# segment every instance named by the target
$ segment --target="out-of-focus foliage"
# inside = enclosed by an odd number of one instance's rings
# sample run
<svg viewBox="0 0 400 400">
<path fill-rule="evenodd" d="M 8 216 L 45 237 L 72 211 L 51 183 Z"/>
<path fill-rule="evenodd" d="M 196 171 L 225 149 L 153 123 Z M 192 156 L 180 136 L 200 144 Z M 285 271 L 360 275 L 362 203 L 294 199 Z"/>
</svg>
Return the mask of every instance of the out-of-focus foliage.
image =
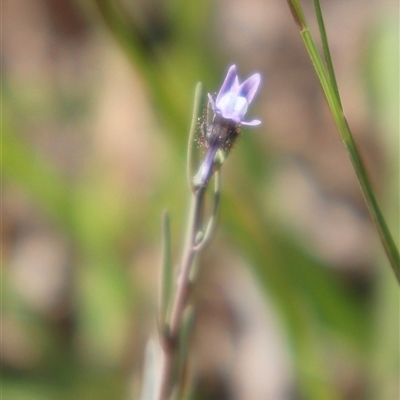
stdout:
<svg viewBox="0 0 400 400">
<path fill-rule="evenodd" d="M 141 381 L 145 342 L 156 330 L 157 267 L 161 253 L 161 211 L 168 207 L 171 217 L 173 255 L 176 265 L 183 237 L 187 194 L 185 157 L 195 83 L 201 79 L 208 91 L 215 90 L 232 60 L 244 72 L 260 71 L 265 77 L 255 116 L 262 116 L 263 126 L 255 132 L 245 132 L 224 166 L 219 232 L 201 268 L 220 279 L 214 286 L 201 285 L 195 297 L 199 299 L 199 317 L 194 329 L 214 346 L 221 344 L 201 324 L 212 313 L 239 343 L 241 333 L 254 328 L 240 317 L 241 304 L 251 304 L 253 294 L 245 283 L 231 303 L 225 293 L 238 269 L 251 270 L 252 291 L 260 290 L 282 329 L 283 352 L 288 358 L 281 398 L 330 399 L 393 399 L 398 391 L 398 289 L 372 230 L 356 183 L 336 133 L 285 2 L 248 1 L 243 7 L 231 1 L 125 1 L 97 0 L 82 2 L 9 0 L 4 2 L 2 147 L 3 191 L 2 223 L 3 299 L 2 321 L 3 343 L 3 397 L 18 400 L 135 398 Z M 350 125 L 354 124 L 391 227 L 395 228 L 398 214 L 398 126 L 392 121 L 398 109 L 398 91 L 394 91 L 398 57 L 391 49 L 398 22 L 387 18 L 391 5 L 389 0 L 381 13 L 381 30 L 372 12 L 357 20 L 358 37 L 364 37 L 365 54 L 354 56 L 345 40 L 352 32 L 345 23 L 356 10 L 327 2 L 327 36 L 334 41 L 333 59 Z M 219 372 L 213 363 L 195 366 L 196 399 L 231 398 L 241 380 L 228 369 Z M 233 259 L 240 265 L 231 270 L 221 265 Z M 348 73 L 346 62 L 354 66 L 358 74 Z M 236 369 L 247 379 L 238 359 Z M 265 377 L 277 371 L 265 370 Z"/>
</svg>

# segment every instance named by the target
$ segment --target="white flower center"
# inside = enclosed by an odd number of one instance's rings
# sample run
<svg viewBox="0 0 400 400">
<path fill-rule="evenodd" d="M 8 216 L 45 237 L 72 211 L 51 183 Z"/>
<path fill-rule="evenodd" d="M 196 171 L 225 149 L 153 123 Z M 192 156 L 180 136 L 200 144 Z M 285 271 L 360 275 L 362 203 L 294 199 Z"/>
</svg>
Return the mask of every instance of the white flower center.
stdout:
<svg viewBox="0 0 400 400">
<path fill-rule="evenodd" d="M 227 117 L 234 116 L 239 117 L 241 120 L 247 111 L 248 107 L 248 103 L 245 97 L 238 96 L 233 93 L 228 93 L 223 96 L 220 100 L 217 105 L 218 109 L 221 109 L 222 115 Z"/>
</svg>

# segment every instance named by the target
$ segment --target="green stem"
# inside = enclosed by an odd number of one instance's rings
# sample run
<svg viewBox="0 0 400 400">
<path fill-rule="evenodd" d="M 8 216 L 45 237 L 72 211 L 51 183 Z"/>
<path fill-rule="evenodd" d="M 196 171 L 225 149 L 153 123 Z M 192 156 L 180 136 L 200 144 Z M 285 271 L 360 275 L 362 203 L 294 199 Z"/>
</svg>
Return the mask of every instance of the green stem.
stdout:
<svg viewBox="0 0 400 400">
<path fill-rule="evenodd" d="M 194 174 L 193 169 L 193 156 L 195 145 L 195 137 L 199 122 L 199 115 L 201 115 L 202 109 L 202 100 L 203 92 L 202 85 L 199 81 L 196 86 L 195 93 L 195 99 L 193 109 L 192 119 L 189 134 L 188 146 L 187 151 L 187 179 L 190 187 L 193 192 L 193 178 Z"/>
<path fill-rule="evenodd" d="M 184 311 L 186 307 L 191 284 L 190 279 L 190 274 L 195 257 L 198 252 L 195 247 L 195 242 L 197 234 L 200 228 L 204 199 L 204 195 L 206 187 L 202 187 L 191 196 L 191 203 L 187 237 L 177 282 L 176 291 L 172 306 L 171 316 L 167 331 L 167 336 L 162 337 L 163 351 L 163 359 L 161 369 L 161 380 L 157 400 L 164 400 L 168 399 L 173 385 L 173 372 L 180 346 L 179 333 Z"/>
<path fill-rule="evenodd" d="M 195 189 L 192 183 L 193 177 L 192 162 L 195 134 L 199 116 L 202 111 L 202 85 L 198 84 L 196 88 L 194 107 L 190 131 L 187 158 L 187 176 L 191 190 L 191 198 L 188 223 L 182 258 L 176 284 L 175 293 L 171 301 L 171 312 L 169 320 L 164 319 L 164 329 L 158 329 L 161 333 L 160 337 L 163 350 L 163 355 L 160 373 L 160 379 L 156 400 L 168 400 L 173 387 L 178 379 L 175 369 L 185 344 L 180 332 L 184 321 L 184 313 L 187 307 L 192 281 L 191 275 L 196 255 L 201 253 L 212 236 L 215 227 L 216 215 L 219 203 L 221 180 L 219 171 L 216 172 L 212 212 L 206 228 L 203 228 L 204 220 L 204 199 L 208 184 Z M 164 223 L 164 242 L 168 239 L 169 232 L 166 219 Z M 168 304 L 160 304 L 160 310 L 168 310 Z M 167 301 L 166 296 L 162 296 L 161 301 Z M 169 257 L 170 249 L 164 255 Z M 167 259 L 163 264 L 169 264 Z"/>
<path fill-rule="evenodd" d="M 327 69 L 330 79 L 331 85 L 335 92 L 335 94 L 339 102 L 341 110 L 342 106 L 339 92 L 335 74 L 327 37 L 325 26 L 319 0 L 314 0 L 314 5 L 315 9 L 323 48 Z"/>
<path fill-rule="evenodd" d="M 321 12 L 318 1 L 316 1 L 316 11 L 319 25 L 324 46 L 325 55 L 327 58 L 328 73 L 322 61 L 313 39 L 309 30 L 300 6 L 298 0 L 290 0 L 289 5 L 296 21 L 300 27 L 300 32 L 319 79 L 335 121 L 352 163 L 368 207 L 369 211 L 377 229 L 384 248 L 392 268 L 400 285 L 400 258 L 398 250 L 389 230 L 377 200 L 363 162 L 352 135 L 348 124 L 343 112 L 337 88 L 335 76 L 332 64 L 327 40 Z"/>
</svg>

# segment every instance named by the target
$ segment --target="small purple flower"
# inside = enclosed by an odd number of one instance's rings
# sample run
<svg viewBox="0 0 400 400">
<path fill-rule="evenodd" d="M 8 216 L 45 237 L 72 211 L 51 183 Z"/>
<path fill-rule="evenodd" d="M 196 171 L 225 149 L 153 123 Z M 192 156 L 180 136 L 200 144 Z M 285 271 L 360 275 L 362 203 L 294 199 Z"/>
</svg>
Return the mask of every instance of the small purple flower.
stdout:
<svg viewBox="0 0 400 400">
<path fill-rule="evenodd" d="M 261 124 L 261 120 L 244 121 L 245 114 L 257 91 L 262 77 L 257 73 L 251 76 L 240 85 L 235 65 L 232 65 L 229 69 L 219 92 L 215 100 L 208 94 L 209 101 L 212 107 L 214 114 L 212 122 L 207 127 L 206 138 L 207 152 L 198 173 L 194 179 L 195 185 L 205 187 L 213 174 L 215 165 L 215 157 L 217 153 L 221 149 L 227 153 L 229 152 L 240 133 L 241 125 L 254 126 Z"/>
<path fill-rule="evenodd" d="M 229 119 L 238 124 L 253 126 L 259 125 L 262 122 L 259 120 L 254 120 L 247 122 L 243 120 L 248 108 L 254 97 L 254 96 L 258 89 L 261 79 L 260 74 L 257 73 L 251 76 L 241 84 L 239 82 L 236 66 L 232 65 L 229 69 L 223 84 L 217 96 L 215 102 L 210 94 L 208 94 L 209 100 L 215 113 L 220 115 L 225 119 Z"/>
</svg>

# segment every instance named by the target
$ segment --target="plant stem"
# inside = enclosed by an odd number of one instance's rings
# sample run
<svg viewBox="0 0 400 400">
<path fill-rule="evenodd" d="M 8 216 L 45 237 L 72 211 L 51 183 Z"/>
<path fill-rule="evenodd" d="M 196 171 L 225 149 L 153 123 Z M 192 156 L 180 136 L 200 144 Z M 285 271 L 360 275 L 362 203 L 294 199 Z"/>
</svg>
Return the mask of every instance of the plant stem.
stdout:
<svg viewBox="0 0 400 400">
<path fill-rule="evenodd" d="M 196 236 L 199 231 L 202 217 L 204 194 L 207 187 L 200 187 L 197 191 L 192 194 L 189 219 L 188 228 L 179 275 L 177 281 L 176 293 L 173 301 L 171 315 L 167 334 L 162 337 L 163 357 L 161 369 L 160 389 L 157 398 L 159 400 L 166 400 L 170 394 L 172 384 L 172 380 L 174 365 L 176 358 L 177 350 L 179 347 L 179 333 L 183 314 L 186 306 L 190 288 L 190 274 L 195 256 L 198 251 L 196 248 Z"/>
<path fill-rule="evenodd" d="M 298 0 L 288 0 L 289 5 L 294 18 L 300 29 L 300 33 L 315 69 L 319 79 L 337 127 L 348 153 L 359 182 L 371 216 L 377 229 L 388 259 L 398 282 L 400 285 L 400 258 L 398 250 L 385 220 L 376 197 L 360 154 L 358 150 L 349 126 L 343 111 L 337 86 L 330 53 L 320 5 L 318 0 L 314 0 L 314 2 L 321 38 L 323 44 L 327 67 L 323 63 L 306 21 Z"/>
<path fill-rule="evenodd" d="M 330 79 L 331 85 L 334 91 L 339 103 L 341 110 L 342 106 L 340 96 L 337 83 L 332 60 L 327 36 L 324 21 L 320 4 L 319 0 L 314 0 L 314 6 L 315 10 L 321 38 L 326 65 L 327 71 Z"/>
<path fill-rule="evenodd" d="M 387 256 L 399 284 L 400 284 L 400 259 L 398 250 L 392 237 L 378 203 L 363 162 L 352 135 L 349 126 L 341 108 L 340 100 L 338 99 L 319 57 L 317 49 L 308 29 L 303 29 L 301 33 L 307 49 L 312 60 L 326 97 L 335 121 L 352 163 L 367 204 L 370 213 L 378 232 Z"/>
</svg>

